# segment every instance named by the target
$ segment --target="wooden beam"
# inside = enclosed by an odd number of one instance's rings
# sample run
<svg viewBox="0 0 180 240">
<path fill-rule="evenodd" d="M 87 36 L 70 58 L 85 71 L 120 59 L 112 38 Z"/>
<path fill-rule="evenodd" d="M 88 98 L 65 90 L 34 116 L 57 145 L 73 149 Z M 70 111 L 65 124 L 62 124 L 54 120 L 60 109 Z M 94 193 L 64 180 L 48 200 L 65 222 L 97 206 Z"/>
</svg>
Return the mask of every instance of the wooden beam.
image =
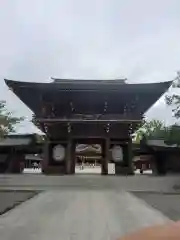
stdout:
<svg viewBox="0 0 180 240">
<path fill-rule="evenodd" d="M 49 123 L 68 123 L 66 122 L 73 123 L 123 123 L 127 124 L 132 123 L 139 123 L 142 121 L 138 119 L 109 119 L 110 120 L 102 119 L 74 119 L 58 118 L 38 118 L 36 119 L 40 122 Z"/>
</svg>

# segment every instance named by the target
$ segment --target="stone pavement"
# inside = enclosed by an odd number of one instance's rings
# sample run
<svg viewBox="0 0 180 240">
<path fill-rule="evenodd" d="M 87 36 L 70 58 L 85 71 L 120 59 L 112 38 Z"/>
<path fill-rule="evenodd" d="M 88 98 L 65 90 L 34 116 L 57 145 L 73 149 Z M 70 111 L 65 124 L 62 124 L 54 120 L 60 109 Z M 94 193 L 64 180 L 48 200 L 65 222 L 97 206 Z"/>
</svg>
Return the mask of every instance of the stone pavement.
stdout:
<svg viewBox="0 0 180 240">
<path fill-rule="evenodd" d="M 113 190 L 77 189 L 69 189 L 49 190 L 38 195 L 0 217 L 0 238 L 3 240 L 57 240 L 105 240 L 116 239 L 128 232 L 147 226 L 155 224 L 160 224 L 169 221 L 169 219 L 143 202 L 124 190 L 118 191 Z"/>
<path fill-rule="evenodd" d="M 99 240 L 116 239 L 126 233 L 142 227 L 165 222 L 170 220 L 157 210 L 154 209 L 143 200 L 134 196 L 130 192 L 169 193 L 175 193 L 173 186 L 179 184 L 180 180 L 179 176 L 154 177 L 149 175 L 123 176 L 81 175 L 67 176 L 47 176 L 39 174 L 24 174 L 20 175 L 6 174 L 0 176 L 0 190 L 6 189 L 17 190 L 42 190 L 43 192 L 0 217 L 0 239 L 5 240 L 34 240 L 49 239 L 53 240 L 60 239 L 64 240 L 68 239 L 71 240 L 76 239 L 80 240 L 93 239 Z"/>
<path fill-rule="evenodd" d="M 4 189 L 17 190 L 40 190 L 65 189 L 73 188 L 80 189 L 97 189 L 104 190 L 108 189 L 113 190 L 111 189 L 119 190 L 124 189 L 127 191 L 134 191 L 157 192 L 174 192 L 173 185 L 180 185 L 180 179 L 179 175 L 175 176 L 155 177 L 148 175 L 122 176 L 114 176 L 110 175 L 106 176 L 98 175 L 82 175 L 84 174 L 57 176 L 48 176 L 40 174 L 24 174 L 20 175 L 10 174 L 0 174 L 0 190 Z"/>
</svg>

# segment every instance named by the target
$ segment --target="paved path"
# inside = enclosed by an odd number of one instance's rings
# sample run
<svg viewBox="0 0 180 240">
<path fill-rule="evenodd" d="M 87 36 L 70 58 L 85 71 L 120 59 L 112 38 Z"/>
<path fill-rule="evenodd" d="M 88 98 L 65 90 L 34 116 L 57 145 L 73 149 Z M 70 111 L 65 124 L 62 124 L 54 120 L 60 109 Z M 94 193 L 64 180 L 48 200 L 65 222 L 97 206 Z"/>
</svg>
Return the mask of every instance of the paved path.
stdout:
<svg viewBox="0 0 180 240">
<path fill-rule="evenodd" d="M 164 222 L 169 221 L 164 215 L 153 208 L 142 200 L 129 193 L 129 191 L 152 192 L 174 192 L 173 186 L 180 183 L 179 176 L 156 177 L 140 175 L 131 177 L 113 176 L 89 175 L 61 176 L 47 176 L 39 174 L 11 175 L 0 175 L 0 189 L 17 189 L 44 190 L 44 192 L 24 203 L 0 217 L 0 238 L 3 240 L 17 240 L 21 239 L 32 240 L 54 240 L 58 239 L 81 240 L 91 239 L 100 240 L 114 239 L 126 233 L 142 227 Z"/>
<path fill-rule="evenodd" d="M 180 185 L 180 179 L 179 175 L 175 176 L 158 177 L 154 177 L 150 175 L 149 176 L 145 175 L 126 176 L 115 176 L 107 175 L 109 176 L 95 175 L 83 175 L 83 174 L 59 176 L 47 176 L 40 174 L 24 174 L 20 175 L 10 174 L 2 174 L 0 177 L 0 189 L 27 190 L 46 190 L 59 189 L 63 188 L 64 189 L 75 188 L 80 189 L 78 188 L 85 189 L 111 189 L 109 190 L 116 189 L 120 189 L 118 190 L 124 189 L 128 191 L 134 191 L 157 192 L 174 192 L 173 185 Z"/>
<path fill-rule="evenodd" d="M 105 240 L 116 239 L 126 233 L 142 227 L 169 221 L 166 217 L 129 193 L 123 190 L 119 191 L 111 190 L 82 190 L 68 189 L 64 190 L 51 190 L 42 193 L 19 206 L 13 210 L 0 217 L 0 238 L 3 240 L 18 240 L 22 239 L 31 240 L 85 240 Z"/>
</svg>

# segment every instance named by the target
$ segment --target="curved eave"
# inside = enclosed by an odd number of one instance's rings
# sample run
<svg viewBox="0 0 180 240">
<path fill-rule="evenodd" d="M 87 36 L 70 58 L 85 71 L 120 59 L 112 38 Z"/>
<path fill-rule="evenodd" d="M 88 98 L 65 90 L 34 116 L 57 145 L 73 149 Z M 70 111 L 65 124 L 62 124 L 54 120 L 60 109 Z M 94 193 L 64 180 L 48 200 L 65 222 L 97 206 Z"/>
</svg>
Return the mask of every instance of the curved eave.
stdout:
<svg viewBox="0 0 180 240">
<path fill-rule="evenodd" d="M 147 98 L 152 95 L 154 96 L 146 105 L 142 112 L 144 112 L 158 100 L 164 92 L 166 92 L 172 83 L 172 81 L 156 83 L 150 83 L 128 84 L 123 84 L 115 83 L 119 81 L 112 82 L 114 81 L 108 81 L 104 80 L 99 84 L 95 81 L 90 81 L 89 79 L 89 84 L 86 84 L 86 80 L 81 80 L 81 84 L 75 80 L 67 81 L 63 81 L 59 83 L 42 83 L 26 82 L 16 81 L 5 79 L 6 85 L 17 95 L 19 99 L 27 105 L 33 112 L 38 113 L 42 104 L 42 97 L 44 93 L 50 95 L 56 95 L 56 93 L 60 97 L 62 92 L 73 92 L 75 97 L 77 91 L 79 95 L 79 91 L 86 92 L 90 91 L 95 92 L 104 92 L 106 93 L 115 91 L 119 95 L 127 97 L 129 93 L 129 96 L 139 95 L 143 101 L 144 98 Z"/>
<path fill-rule="evenodd" d="M 97 81 L 99 80 L 67 80 L 59 81 L 59 83 L 52 82 L 48 83 L 27 82 L 26 82 L 4 79 L 6 84 L 9 88 L 34 88 L 43 90 L 44 89 L 49 90 L 53 89 L 54 90 L 104 90 L 102 89 L 111 90 L 115 90 L 119 91 L 123 93 L 125 91 L 137 91 L 135 90 L 142 91 L 155 91 L 159 89 L 160 90 L 164 91 L 168 89 L 171 85 L 172 81 L 153 83 L 143 83 L 129 84 L 127 83 L 121 84 L 116 80 L 112 81 L 114 80 L 109 81 L 105 80 Z"/>
<path fill-rule="evenodd" d="M 9 88 L 16 87 L 31 87 L 31 88 L 33 87 L 40 88 L 44 87 L 48 84 L 50 83 L 46 83 L 30 82 L 25 82 L 13 80 L 5 79 L 4 80 L 6 84 Z"/>
<path fill-rule="evenodd" d="M 47 85 L 45 84 L 47 83 L 40 83 L 24 82 L 11 80 L 5 79 L 4 80 L 9 89 L 25 104 L 28 108 L 34 112 L 38 112 L 39 111 L 40 101 L 40 97 L 42 92 L 42 88 L 43 89 L 45 88 L 41 86 Z"/>
</svg>

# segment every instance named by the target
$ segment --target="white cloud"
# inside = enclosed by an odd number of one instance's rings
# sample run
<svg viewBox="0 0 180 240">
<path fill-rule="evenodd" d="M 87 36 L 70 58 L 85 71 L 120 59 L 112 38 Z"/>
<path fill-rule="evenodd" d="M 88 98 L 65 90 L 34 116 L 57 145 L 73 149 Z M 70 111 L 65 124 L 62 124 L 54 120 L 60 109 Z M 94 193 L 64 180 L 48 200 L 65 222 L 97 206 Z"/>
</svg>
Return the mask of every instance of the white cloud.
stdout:
<svg viewBox="0 0 180 240">
<path fill-rule="evenodd" d="M 1 3 L 0 14 L 0 28 L 1 34 L 0 45 L 1 49 L 0 56 L 0 95 L 2 99 L 6 99 L 10 109 L 16 110 L 17 114 L 31 117 L 30 111 L 11 93 L 7 91 L 7 88 L 3 82 L 4 77 L 13 79 L 29 81 L 47 81 L 52 76 L 66 78 L 114 78 L 127 77 L 130 82 L 149 82 L 170 80 L 175 76 L 175 72 L 180 69 L 180 51 L 179 47 L 180 37 L 180 4 L 179 0 L 161 0 L 157 1 L 129 0 L 124 1 L 114 0 L 85 1 L 81 0 L 56 0 L 52 1 L 44 0 L 33 0 L 29 1 L 17 0 L 7 0 Z M 171 119 L 170 115 L 166 108 L 159 105 L 161 112 L 164 111 L 164 118 Z M 154 108 L 152 116 L 158 116 L 159 111 Z"/>
</svg>

